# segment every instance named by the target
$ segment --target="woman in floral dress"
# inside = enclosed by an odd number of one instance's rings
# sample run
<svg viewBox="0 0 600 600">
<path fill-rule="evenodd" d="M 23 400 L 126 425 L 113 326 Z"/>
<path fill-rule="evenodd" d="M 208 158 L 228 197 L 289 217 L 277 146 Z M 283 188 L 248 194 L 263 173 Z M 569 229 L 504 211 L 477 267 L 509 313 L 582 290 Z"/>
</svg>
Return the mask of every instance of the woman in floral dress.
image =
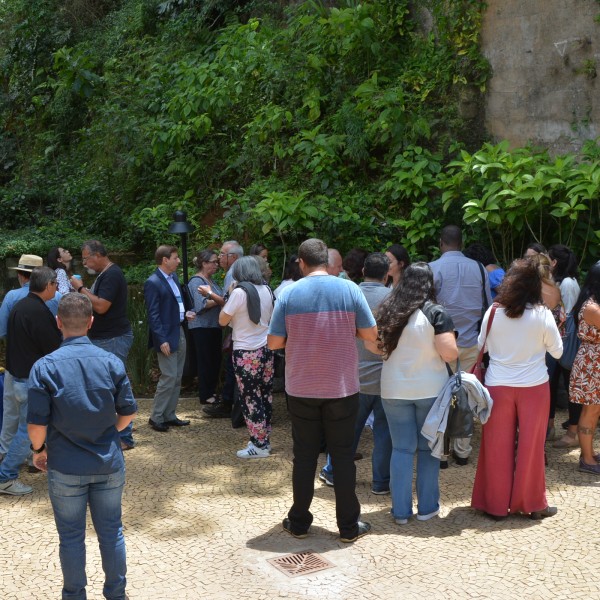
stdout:
<svg viewBox="0 0 600 600">
<path fill-rule="evenodd" d="M 570 401 L 582 405 L 582 410 L 577 429 L 581 450 L 579 466 L 579 471 L 599 475 L 600 473 L 599 455 L 594 453 L 593 446 L 594 433 L 600 416 L 600 306 L 598 302 L 600 298 L 600 262 L 597 262 L 589 271 L 582 289 L 573 309 L 578 327 L 578 336 L 582 342 L 574 361 L 570 379 Z"/>
<path fill-rule="evenodd" d="M 267 348 L 267 334 L 275 297 L 269 287 L 263 283 L 263 278 L 259 265 L 254 256 L 238 258 L 233 265 L 233 278 L 236 284 L 219 316 L 219 324 L 223 326 L 230 325 L 232 329 L 234 370 L 240 393 L 243 414 L 251 438 L 247 447 L 237 452 L 238 458 L 262 458 L 270 456 L 271 447 L 270 442 L 272 407 L 272 393 L 274 353 Z"/>
</svg>

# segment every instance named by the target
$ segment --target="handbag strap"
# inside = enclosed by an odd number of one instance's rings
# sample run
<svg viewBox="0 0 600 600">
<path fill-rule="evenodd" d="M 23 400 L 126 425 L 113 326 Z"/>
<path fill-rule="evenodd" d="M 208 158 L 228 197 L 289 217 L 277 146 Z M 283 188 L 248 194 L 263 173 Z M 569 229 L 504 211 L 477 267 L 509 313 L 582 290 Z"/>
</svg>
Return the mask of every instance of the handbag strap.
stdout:
<svg viewBox="0 0 600 600">
<path fill-rule="evenodd" d="M 450 366 L 446 361 L 446 367 L 450 378 L 451 377 L 455 376 L 455 385 L 453 388 L 454 390 L 462 386 L 462 381 L 460 364 L 460 360 L 461 359 L 457 358 L 457 365 L 455 374 Z"/>
<path fill-rule="evenodd" d="M 482 280 L 482 319 L 489 306 L 486 293 L 485 286 L 486 279 L 484 267 L 481 262 L 477 261 L 481 276 Z"/>
<path fill-rule="evenodd" d="M 487 324 L 485 337 L 477 358 L 477 364 L 481 363 L 485 350 L 485 346 L 492 324 L 498 304 L 497 303 L 493 303 L 489 318 Z"/>
</svg>

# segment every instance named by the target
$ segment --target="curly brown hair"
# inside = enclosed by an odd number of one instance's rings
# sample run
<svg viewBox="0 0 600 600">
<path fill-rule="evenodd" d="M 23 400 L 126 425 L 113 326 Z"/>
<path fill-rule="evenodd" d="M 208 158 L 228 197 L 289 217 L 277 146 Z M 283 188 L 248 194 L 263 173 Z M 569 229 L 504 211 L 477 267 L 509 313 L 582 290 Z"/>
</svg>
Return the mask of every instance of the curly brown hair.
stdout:
<svg viewBox="0 0 600 600">
<path fill-rule="evenodd" d="M 377 315 L 377 323 L 379 335 L 379 346 L 387 359 L 396 348 L 403 331 L 412 315 L 417 309 L 422 308 L 426 301 L 436 302 L 433 274 L 428 264 L 423 262 L 416 262 L 405 269 L 403 278 L 395 289 L 383 302 L 379 308 Z"/>
<path fill-rule="evenodd" d="M 503 280 L 495 300 L 498 303 L 505 309 L 506 316 L 510 318 L 518 318 L 522 316 L 528 305 L 542 304 L 542 280 L 537 265 L 532 261 L 528 259 L 517 259 L 511 265 Z"/>
</svg>

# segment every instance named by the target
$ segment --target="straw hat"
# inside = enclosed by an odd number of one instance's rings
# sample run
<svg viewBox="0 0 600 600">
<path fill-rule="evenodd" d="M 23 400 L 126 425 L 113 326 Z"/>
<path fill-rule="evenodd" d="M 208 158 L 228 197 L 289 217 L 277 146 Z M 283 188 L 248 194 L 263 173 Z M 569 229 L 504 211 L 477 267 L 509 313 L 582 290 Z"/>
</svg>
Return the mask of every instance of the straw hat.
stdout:
<svg viewBox="0 0 600 600">
<path fill-rule="evenodd" d="M 9 267 L 9 269 L 14 270 L 22 271 L 26 272 L 31 273 L 34 268 L 43 266 L 43 259 L 36 255 L 22 254 L 17 267 Z"/>
</svg>

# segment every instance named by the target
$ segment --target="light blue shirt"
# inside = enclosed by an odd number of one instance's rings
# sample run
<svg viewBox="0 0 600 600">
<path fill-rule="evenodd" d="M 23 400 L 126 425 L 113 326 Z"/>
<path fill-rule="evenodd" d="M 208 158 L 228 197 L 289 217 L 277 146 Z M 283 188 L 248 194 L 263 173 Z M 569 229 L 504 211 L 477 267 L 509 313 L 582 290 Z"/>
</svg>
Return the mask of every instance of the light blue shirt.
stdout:
<svg viewBox="0 0 600 600">
<path fill-rule="evenodd" d="M 29 282 L 26 282 L 23 286 L 17 289 L 9 291 L 5 296 L 1 306 L 0 307 L 0 338 L 5 338 L 7 334 L 8 317 L 14 305 L 19 301 L 27 296 L 29 292 Z M 54 316 L 56 317 L 59 302 L 62 296 L 58 291 L 54 298 L 46 302 L 46 304 Z"/>
<path fill-rule="evenodd" d="M 185 316 L 185 310 L 184 305 L 179 288 L 175 282 L 172 274 L 166 274 L 162 269 L 158 269 L 167 281 L 177 301 L 179 306 L 180 317 L 180 321 L 183 321 Z"/>
<path fill-rule="evenodd" d="M 491 304 L 491 298 L 489 282 L 487 271 L 483 268 L 483 282 L 481 271 L 477 262 L 464 256 L 461 251 L 447 251 L 437 260 L 428 264 L 433 272 L 437 302 L 446 308 L 451 317 L 458 332 L 457 345 L 462 348 L 469 348 L 477 345 L 478 331 L 478 326 L 483 317 L 483 301 L 482 292 L 484 287 L 488 306 Z"/>
</svg>

